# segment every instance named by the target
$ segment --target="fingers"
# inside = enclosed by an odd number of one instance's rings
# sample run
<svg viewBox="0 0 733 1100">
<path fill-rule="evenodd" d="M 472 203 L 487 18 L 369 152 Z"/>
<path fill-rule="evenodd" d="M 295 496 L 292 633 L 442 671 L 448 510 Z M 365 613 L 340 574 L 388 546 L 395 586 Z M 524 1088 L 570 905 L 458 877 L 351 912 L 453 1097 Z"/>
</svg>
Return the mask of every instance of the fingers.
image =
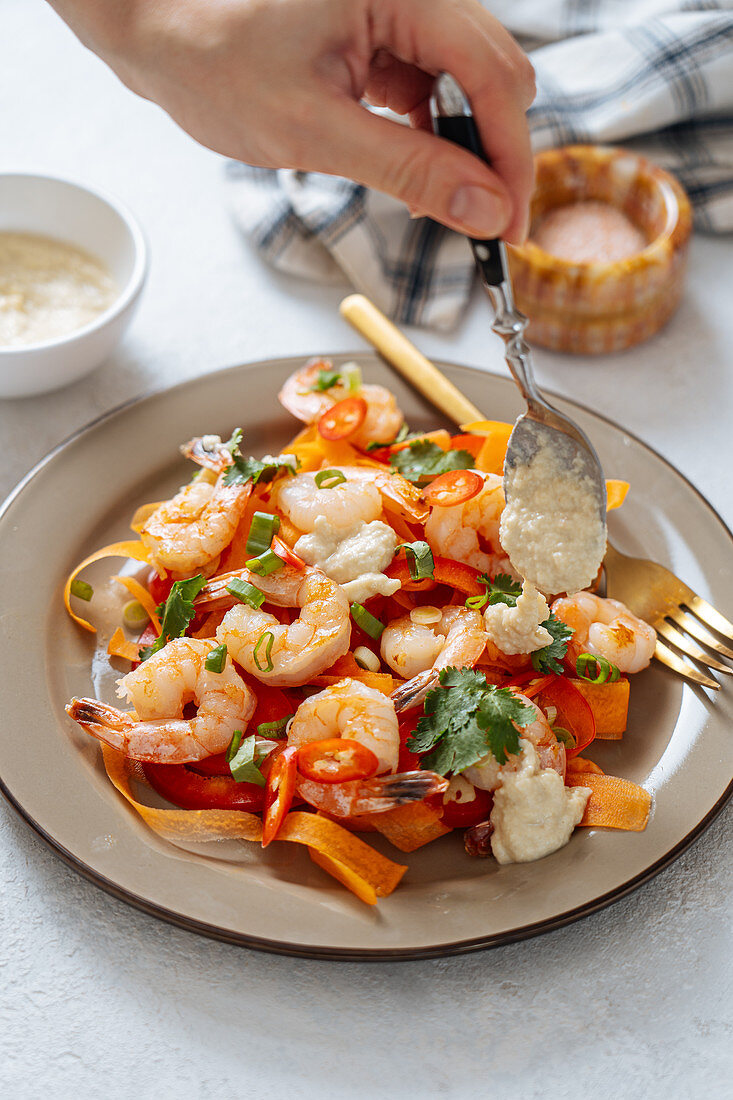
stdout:
<svg viewBox="0 0 733 1100">
<path fill-rule="evenodd" d="M 330 104 L 321 129 L 322 139 L 319 144 L 319 170 L 347 177 L 401 199 L 413 213 L 427 215 L 460 232 L 481 238 L 504 236 L 513 216 L 513 202 L 505 183 L 497 173 L 468 152 L 423 130 L 415 130 L 370 113 L 352 101 L 344 99 Z M 336 141 L 329 135 L 339 135 Z"/>
<path fill-rule="evenodd" d="M 503 232 L 506 239 L 517 243 L 526 236 L 529 200 L 533 183 L 533 169 L 529 134 L 525 113 L 535 95 L 534 73 L 530 62 L 509 33 L 474 0 L 382 0 L 379 10 L 390 14 L 374 30 L 381 38 L 380 45 L 394 53 L 400 60 L 433 75 L 443 71 L 450 72 L 461 84 L 469 99 L 493 173 L 483 177 L 488 188 L 500 190 L 510 198 L 510 216 Z"/>
</svg>

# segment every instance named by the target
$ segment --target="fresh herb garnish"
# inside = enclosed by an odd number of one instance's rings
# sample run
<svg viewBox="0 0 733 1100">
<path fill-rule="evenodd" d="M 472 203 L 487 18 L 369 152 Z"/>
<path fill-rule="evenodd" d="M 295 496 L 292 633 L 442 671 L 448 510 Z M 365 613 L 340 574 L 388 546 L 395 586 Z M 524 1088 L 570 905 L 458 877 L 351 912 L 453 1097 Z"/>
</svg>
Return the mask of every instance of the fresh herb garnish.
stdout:
<svg viewBox="0 0 733 1100">
<path fill-rule="evenodd" d="M 322 369 L 318 371 L 318 376 L 314 384 L 310 386 L 306 392 L 325 392 L 337 385 L 341 378 L 341 372 L 337 370 L 326 370 Z"/>
<path fill-rule="evenodd" d="M 280 517 L 273 514 L 254 511 L 246 545 L 246 551 L 253 555 L 258 555 L 270 548 L 274 536 L 280 528 Z"/>
<path fill-rule="evenodd" d="M 294 717 L 294 714 L 288 714 L 276 720 L 268 722 L 259 723 L 257 727 L 257 734 L 262 737 L 269 737 L 279 739 L 285 736 L 285 730 L 289 721 Z"/>
<path fill-rule="evenodd" d="M 434 558 L 429 544 L 423 540 L 401 544 L 396 547 L 395 553 L 401 549 L 405 549 L 411 580 L 420 580 L 434 577 Z"/>
<path fill-rule="evenodd" d="M 250 583 L 239 578 L 235 577 L 226 585 L 226 590 L 238 600 L 243 603 L 246 603 L 255 610 L 262 606 L 265 600 L 265 596 L 263 592 L 255 586 Z"/>
<path fill-rule="evenodd" d="M 620 671 L 618 667 L 603 657 L 598 657 L 589 653 L 581 653 L 576 660 L 576 676 L 592 684 L 601 684 L 607 681 L 613 683 L 618 681 L 620 677 Z"/>
<path fill-rule="evenodd" d="M 256 643 L 253 650 L 253 657 L 255 665 L 259 671 L 268 673 L 274 670 L 274 665 L 271 659 L 271 654 L 274 641 L 274 634 L 270 631 L 266 631 L 261 634 Z M 267 664 L 260 664 L 260 653 L 263 643 L 265 643 L 265 652 L 264 657 Z"/>
<path fill-rule="evenodd" d="M 76 578 L 71 582 L 70 589 L 70 593 L 78 598 L 88 602 L 92 599 L 94 588 L 88 583 L 77 578 Z"/>
<path fill-rule="evenodd" d="M 407 423 L 403 423 L 396 436 L 393 440 L 381 442 L 379 441 L 372 441 L 367 444 L 366 450 L 369 452 L 396 445 L 405 441 L 410 433 Z"/>
<path fill-rule="evenodd" d="M 362 630 L 375 640 L 379 639 L 386 626 L 379 619 L 374 616 L 362 605 L 358 603 L 353 603 L 350 608 L 350 612 L 353 619 Z"/>
<path fill-rule="evenodd" d="M 338 485 L 346 482 L 347 478 L 342 471 L 335 469 L 324 469 L 315 474 L 314 478 L 314 482 L 317 488 L 324 488 L 329 489 L 334 488 Z"/>
<path fill-rule="evenodd" d="M 245 566 L 253 573 L 259 576 L 266 576 L 284 567 L 285 562 L 272 549 L 268 548 L 262 553 L 257 556 L 247 560 Z"/>
<path fill-rule="evenodd" d="M 266 781 L 260 770 L 259 765 L 271 750 L 268 745 L 264 753 L 258 746 L 254 735 L 242 739 L 242 731 L 235 731 L 227 753 L 227 758 L 234 781 L 250 783 L 262 787 L 266 786 Z"/>
<path fill-rule="evenodd" d="M 205 664 L 205 670 L 216 673 L 222 673 L 226 664 L 227 650 L 227 645 L 224 643 L 217 647 L 213 648 L 206 657 Z"/>
<path fill-rule="evenodd" d="M 292 461 L 282 461 L 275 459 L 268 461 L 261 461 L 252 457 L 245 458 L 236 452 L 233 456 L 233 463 L 226 471 L 223 478 L 223 483 L 228 486 L 232 485 L 243 484 L 251 480 L 254 485 L 271 481 L 279 474 L 285 472 L 296 474 L 296 464 Z"/>
<path fill-rule="evenodd" d="M 446 451 L 430 440 L 418 439 L 411 443 L 405 448 L 396 452 L 390 456 L 390 465 L 409 481 L 416 483 L 428 480 L 451 470 L 472 468 L 475 459 L 468 451 L 453 449 Z"/>
<path fill-rule="evenodd" d="M 521 584 L 516 582 L 507 574 L 497 574 L 492 581 L 487 574 L 481 574 L 476 580 L 485 586 L 485 591 L 482 595 L 472 596 L 465 601 L 465 606 L 470 609 L 481 610 L 488 605 L 503 603 L 511 607 L 516 606 L 517 599 L 521 594 Z"/>
<path fill-rule="evenodd" d="M 406 743 L 410 751 L 429 754 L 422 757 L 421 767 L 442 775 L 459 772 L 476 763 L 490 752 L 500 764 L 505 764 L 508 754 L 519 752 L 520 728 L 528 725 L 534 718 L 534 709 L 521 702 L 509 689 L 489 685 L 484 674 L 471 669 L 446 668 L 439 673 L 440 685 L 427 693 L 424 709 L 425 713 L 419 720 L 414 734 Z"/>
<path fill-rule="evenodd" d="M 544 673 L 553 672 L 559 675 L 563 672 L 562 660 L 566 656 L 569 641 L 573 634 L 573 630 L 551 612 L 549 618 L 540 625 L 550 633 L 552 640 L 548 645 L 531 653 L 531 660 L 533 667 L 537 672 Z"/>
<path fill-rule="evenodd" d="M 167 599 L 157 610 L 161 618 L 161 632 L 156 641 L 140 650 L 140 660 L 144 661 L 164 647 L 172 639 L 182 637 L 195 614 L 194 600 L 206 583 L 204 576 L 199 574 L 191 578 L 174 582 Z"/>
</svg>

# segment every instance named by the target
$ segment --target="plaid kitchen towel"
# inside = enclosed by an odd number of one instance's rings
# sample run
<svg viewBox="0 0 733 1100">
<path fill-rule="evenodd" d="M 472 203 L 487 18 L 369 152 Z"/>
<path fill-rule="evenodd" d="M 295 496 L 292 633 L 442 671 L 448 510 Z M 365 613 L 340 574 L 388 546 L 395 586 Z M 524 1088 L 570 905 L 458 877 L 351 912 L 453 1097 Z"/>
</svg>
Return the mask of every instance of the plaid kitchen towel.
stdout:
<svg viewBox="0 0 733 1100">
<path fill-rule="evenodd" d="M 697 228 L 715 233 L 733 229 L 733 0 L 521 0 L 489 0 L 487 5 L 529 51 L 536 70 L 538 93 L 529 115 L 534 151 L 571 142 L 622 143 L 674 172 L 691 195 Z M 254 168 L 234 161 L 227 166 L 228 185 L 235 219 L 263 257 L 282 270 L 315 281 L 346 284 L 365 294 L 397 322 L 451 330 L 467 304 L 475 271 L 464 239 L 428 219 L 410 219 L 405 207 L 394 199 L 347 180 L 317 174 Z"/>
</svg>

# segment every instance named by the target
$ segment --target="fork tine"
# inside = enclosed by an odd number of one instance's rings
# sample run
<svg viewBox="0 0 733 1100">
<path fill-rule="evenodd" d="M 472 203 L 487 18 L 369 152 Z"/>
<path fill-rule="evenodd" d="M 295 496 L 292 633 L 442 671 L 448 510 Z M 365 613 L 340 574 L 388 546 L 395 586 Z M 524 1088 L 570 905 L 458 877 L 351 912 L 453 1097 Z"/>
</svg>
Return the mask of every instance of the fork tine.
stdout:
<svg viewBox="0 0 733 1100">
<path fill-rule="evenodd" d="M 723 656 L 733 659 L 733 650 L 724 645 L 706 629 L 696 617 L 682 610 L 678 609 L 669 613 L 669 618 L 677 625 L 715 651 Z"/>
<path fill-rule="evenodd" d="M 688 662 L 680 658 L 662 642 L 657 641 L 654 657 L 662 663 L 680 675 L 697 683 L 702 686 L 716 690 L 720 690 L 720 684 L 701 673 Z"/>
<path fill-rule="evenodd" d="M 718 671 L 733 675 L 733 667 L 723 664 L 700 647 L 696 642 L 667 622 L 663 620 L 655 623 L 655 630 L 686 655 Z"/>
<path fill-rule="evenodd" d="M 733 643 L 733 624 L 705 600 L 695 594 L 692 599 L 685 601 L 690 610 L 704 622 Z"/>
</svg>

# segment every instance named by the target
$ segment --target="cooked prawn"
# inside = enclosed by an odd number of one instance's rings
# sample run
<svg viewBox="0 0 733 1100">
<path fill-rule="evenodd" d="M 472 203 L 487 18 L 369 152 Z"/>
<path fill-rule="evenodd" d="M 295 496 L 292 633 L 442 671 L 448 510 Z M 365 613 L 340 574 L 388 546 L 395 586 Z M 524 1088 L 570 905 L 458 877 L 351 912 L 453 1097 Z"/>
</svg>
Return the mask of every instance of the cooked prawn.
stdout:
<svg viewBox="0 0 733 1100">
<path fill-rule="evenodd" d="M 524 727 L 517 727 L 521 738 L 531 743 L 537 751 L 540 767 L 554 770 L 564 777 L 566 766 L 566 756 L 564 744 L 558 741 L 545 715 L 531 700 L 517 692 L 513 692 L 517 698 L 535 712 L 532 721 Z M 505 764 L 499 764 L 493 753 L 489 753 L 477 763 L 463 770 L 462 775 L 475 786 L 491 792 L 500 786 L 504 774 L 509 771 L 516 771 L 521 765 L 521 754 L 508 754 Z"/>
<path fill-rule="evenodd" d="M 300 617 L 290 625 L 283 625 L 269 612 L 241 603 L 228 610 L 216 633 L 217 642 L 226 644 L 229 653 L 245 670 L 260 681 L 278 686 L 300 686 L 322 672 L 348 651 L 351 630 L 349 602 L 341 587 L 316 568 L 300 570 L 286 564 L 282 569 L 264 577 L 242 570 L 234 574 L 223 575 L 202 590 L 197 605 L 214 606 L 227 602 L 226 584 L 235 576 L 247 581 L 264 593 L 267 601 L 277 606 L 301 608 Z"/>
<path fill-rule="evenodd" d="M 464 503 L 447 507 L 436 506 L 432 508 L 425 526 L 425 536 L 434 553 L 465 563 L 491 576 L 501 572 L 517 577 L 499 541 L 499 526 L 505 503 L 502 480 L 499 475 L 489 473 L 484 475 L 485 481 L 483 489 L 474 497 Z"/>
<path fill-rule="evenodd" d="M 349 529 L 360 523 L 378 520 L 385 506 L 396 510 L 417 522 L 422 522 L 426 515 L 425 505 L 421 502 L 419 490 L 400 475 L 386 472 L 373 467 L 344 466 L 336 468 L 346 480 L 330 488 L 319 488 L 315 482 L 316 472 L 304 472 L 285 479 L 274 487 L 272 499 L 298 529 L 309 534 L 314 531 L 318 518 L 325 518 L 333 529 Z"/>
<path fill-rule="evenodd" d="M 415 622 L 409 613 L 388 623 L 381 636 L 381 654 L 386 663 L 400 676 L 407 678 L 408 682 L 398 688 L 392 697 L 399 709 L 405 709 L 408 698 L 412 700 L 410 705 L 417 705 L 415 693 L 424 687 L 435 686 L 440 670 L 449 667 L 473 667 L 483 652 L 486 642 L 486 634 L 480 612 L 459 606 L 448 606 L 442 610 L 434 609 L 437 617 L 433 623 Z M 429 609 L 420 608 L 423 613 Z"/>
<path fill-rule="evenodd" d="M 636 616 L 620 601 L 601 597 L 589 592 L 582 591 L 571 597 L 561 597 L 552 603 L 553 613 L 575 631 L 568 647 L 574 658 L 581 652 L 588 652 L 595 656 L 604 658 L 618 667 L 622 673 L 635 673 L 648 666 L 654 653 L 656 642 L 656 632 L 651 626 Z"/>
<path fill-rule="evenodd" d="M 391 775 L 384 775 L 365 780 L 356 780 L 339 783 L 319 783 L 299 775 L 296 782 L 296 791 L 309 804 L 326 813 L 339 817 L 350 817 L 366 814 L 386 812 L 411 802 L 421 801 L 433 795 L 442 794 L 448 787 L 449 781 L 436 773 L 425 771 L 413 771 Z"/>
<path fill-rule="evenodd" d="M 176 578 L 187 577 L 197 572 L 210 573 L 215 570 L 221 554 L 232 540 L 252 490 L 252 482 L 226 486 L 221 475 L 213 485 L 205 478 L 198 477 L 182 489 L 171 499 L 162 503 L 145 521 L 140 531 L 141 539 L 150 553 L 152 563 Z"/>
<path fill-rule="evenodd" d="M 378 773 L 395 772 L 398 762 L 400 742 L 398 722 L 393 703 L 382 693 L 354 679 L 346 678 L 305 700 L 298 708 L 288 730 L 288 743 L 299 746 L 313 741 L 341 737 L 356 741 L 372 751 L 378 759 Z"/>
<path fill-rule="evenodd" d="M 330 371 L 334 368 L 329 360 L 312 359 L 287 379 L 279 394 L 279 400 L 288 411 L 306 424 L 314 423 L 337 402 L 353 395 L 340 381 L 326 391 L 313 390 L 320 371 Z M 366 401 L 367 411 L 365 420 L 349 441 L 360 447 L 364 447 L 373 440 L 390 441 L 396 437 L 405 419 L 393 395 L 384 387 L 373 384 L 362 384 L 356 393 Z"/>
<path fill-rule="evenodd" d="M 94 699 L 74 698 L 66 708 L 67 713 L 93 736 L 134 759 L 157 763 L 178 764 L 198 760 L 227 749 L 235 730 L 245 730 L 255 710 L 257 697 L 236 671 L 229 656 L 221 673 L 206 671 L 205 662 L 212 647 L 210 642 L 185 638 L 170 640 L 163 648 L 118 681 L 118 697 L 127 699 L 134 707 L 134 712 L 125 712 Z M 183 718 L 184 706 L 192 700 L 199 708 L 194 718 Z"/>
</svg>

